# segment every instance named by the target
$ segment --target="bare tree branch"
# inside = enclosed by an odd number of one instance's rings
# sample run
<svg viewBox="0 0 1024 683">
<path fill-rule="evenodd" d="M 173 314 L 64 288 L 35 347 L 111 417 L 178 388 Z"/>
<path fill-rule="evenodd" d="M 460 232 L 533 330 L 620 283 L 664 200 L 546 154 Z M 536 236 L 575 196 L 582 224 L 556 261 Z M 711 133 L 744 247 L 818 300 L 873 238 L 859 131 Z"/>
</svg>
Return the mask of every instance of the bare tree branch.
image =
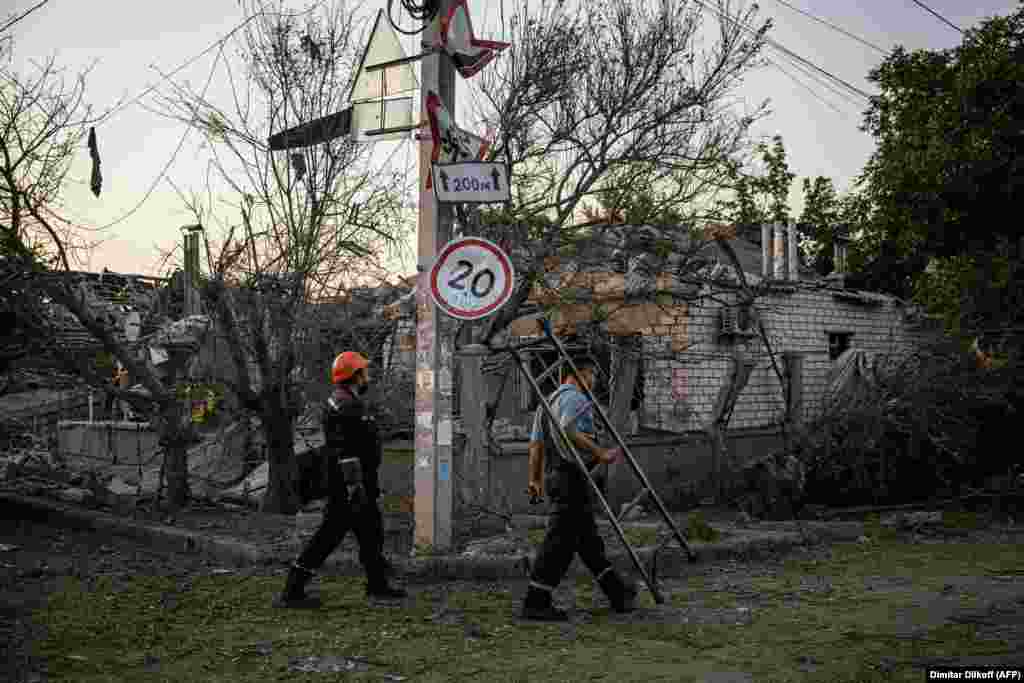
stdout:
<svg viewBox="0 0 1024 683">
<path fill-rule="evenodd" d="M 343 137 L 302 149 L 270 152 L 266 142 L 268 135 L 344 110 L 358 52 L 358 22 L 352 8 L 340 1 L 322 3 L 322 11 L 299 16 L 284 14 L 281 0 L 243 0 L 242 6 L 252 20 L 238 36 L 238 58 L 224 65 L 230 95 L 226 104 L 198 96 L 187 84 L 171 83 L 158 102 L 161 114 L 198 129 L 209 148 L 216 183 L 228 187 L 233 198 L 215 203 L 194 198 L 188 203 L 197 220 L 229 226 L 221 237 L 207 234 L 210 276 L 199 286 L 231 348 L 232 384 L 243 404 L 259 413 L 270 445 L 271 483 L 263 502 L 267 510 L 294 511 L 294 420 L 302 410 L 288 398 L 295 389 L 294 377 L 309 370 L 298 346 L 318 317 L 317 301 L 354 287 L 383 268 L 383 257 L 411 229 L 402 211 L 409 191 L 400 174 L 383 172 L 373 166 L 368 149 Z M 318 59 L 303 45 L 302 36 L 310 36 L 319 48 Z M 301 173 L 293 163 L 293 154 L 301 158 Z M 209 245 L 219 237 L 216 255 Z"/>
</svg>

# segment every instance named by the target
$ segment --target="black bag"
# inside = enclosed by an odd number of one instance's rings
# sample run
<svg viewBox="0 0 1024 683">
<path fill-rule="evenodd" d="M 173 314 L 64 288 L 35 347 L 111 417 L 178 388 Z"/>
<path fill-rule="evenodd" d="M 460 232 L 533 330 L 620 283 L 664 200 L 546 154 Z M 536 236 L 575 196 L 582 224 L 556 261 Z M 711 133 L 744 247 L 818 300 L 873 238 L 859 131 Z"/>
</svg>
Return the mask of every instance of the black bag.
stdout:
<svg viewBox="0 0 1024 683">
<path fill-rule="evenodd" d="M 320 446 L 300 453 L 296 455 L 299 473 L 298 484 L 300 499 L 303 506 L 313 501 L 328 498 L 330 490 L 330 479 L 331 451 L 325 446 Z"/>
</svg>

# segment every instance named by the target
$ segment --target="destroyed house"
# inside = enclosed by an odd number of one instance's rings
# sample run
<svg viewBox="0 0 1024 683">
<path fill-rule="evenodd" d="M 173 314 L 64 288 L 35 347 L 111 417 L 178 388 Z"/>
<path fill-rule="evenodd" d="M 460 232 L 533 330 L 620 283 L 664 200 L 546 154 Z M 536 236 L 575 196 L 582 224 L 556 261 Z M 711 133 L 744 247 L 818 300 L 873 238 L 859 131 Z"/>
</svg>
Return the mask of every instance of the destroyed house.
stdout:
<svg viewBox="0 0 1024 683">
<path fill-rule="evenodd" d="M 841 249 L 836 273 L 823 278 L 798 261 L 794 226 L 764 226 L 764 230 L 747 230 L 728 238 L 750 284 L 760 287 L 758 297 L 748 311 L 737 304 L 738 296 L 724 291 L 707 298 L 695 297 L 694 284 L 672 283 L 668 273 L 645 276 L 628 267 L 580 272 L 554 263 L 547 278 L 552 291 L 582 290 L 574 303 L 560 303 L 550 316 L 557 332 L 576 349 L 583 350 L 575 338 L 579 329 L 597 326 L 609 341 L 597 354 L 606 379 L 614 376 L 620 353 L 638 359 L 631 432 L 650 431 L 680 433 L 704 429 L 725 378 L 729 375 L 737 346 L 755 365 L 737 401 L 729 425 L 734 428 L 761 428 L 778 425 L 783 393 L 757 331 L 757 320 L 762 323 L 778 360 L 800 358 L 800 415 L 807 419 L 820 410 L 831 380 L 839 371 L 841 358 L 860 354 L 875 363 L 907 351 L 920 336 L 919 317 L 907 304 L 893 297 L 846 288 Z M 511 390 L 506 389 L 498 413 L 512 434 L 522 434 L 535 403 L 524 380 L 510 377 Z M 394 305 L 388 313 L 398 319 L 391 362 L 415 365 L 414 307 Z M 532 295 L 524 315 L 511 325 L 511 342 L 536 335 L 542 305 L 551 303 L 539 289 Z M 728 278 L 733 267 L 715 242 L 708 242 L 701 278 Z M 595 309 L 601 318 L 595 326 Z"/>
<path fill-rule="evenodd" d="M 538 335 L 537 318 L 548 314 L 557 332 L 572 350 L 595 357 L 602 369 L 597 395 L 611 411 L 611 417 L 631 439 L 691 453 L 690 461 L 707 460 L 706 429 L 725 410 L 730 410 L 729 435 L 733 452 L 742 460 L 778 447 L 785 394 L 778 372 L 786 378 L 796 420 L 813 419 L 853 374 L 850 369 L 869 370 L 909 351 L 923 333 L 918 312 L 894 297 L 849 288 L 845 264 L 845 239 L 837 244 L 836 271 L 824 278 L 800 262 L 795 226 L 767 225 L 744 229 L 725 227 L 725 238 L 758 296 L 750 307 L 740 306 L 738 295 L 727 287 L 714 288 L 713 296 L 701 296 L 702 281 L 738 282 L 731 261 L 714 240 L 704 240 L 690 278 L 676 278 L 671 258 L 661 259 L 624 247 L 630 235 L 659 235 L 659 229 L 646 226 L 616 226 L 624 242 L 597 267 L 579 268 L 553 260 L 546 264 L 547 290 L 535 289 L 520 318 L 511 325 L 508 342 L 515 343 Z M 493 427 L 494 437 L 511 452 L 525 451 L 525 441 L 537 403 L 527 382 L 516 372 L 506 374 L 508 358 L 493 357 L 484 363 L 485 383 L 490 397 L 499 397 Z M 396 304 L 387 310 L 398 322 L 391 361 L 415 367 L 415 306 Z M 746 379 L 736 388 L 737 357 L 750 366 Z M 767 354 L 757 324 L 762 324 L 774 353 Z M 554 358 L 535 358 L 538 372 Z M 553 376 L 541 385 L 546 391 L 555 387 Z M 459 389 L 454 396 L 458 414 Z"/>
</svg>

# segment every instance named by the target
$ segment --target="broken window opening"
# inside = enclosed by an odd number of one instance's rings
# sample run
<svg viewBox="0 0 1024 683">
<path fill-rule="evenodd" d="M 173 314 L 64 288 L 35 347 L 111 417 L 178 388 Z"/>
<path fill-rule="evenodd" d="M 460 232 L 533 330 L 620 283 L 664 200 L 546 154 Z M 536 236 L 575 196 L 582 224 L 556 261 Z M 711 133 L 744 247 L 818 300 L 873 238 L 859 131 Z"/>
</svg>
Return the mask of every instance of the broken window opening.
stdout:
<svg viewBox="0 0 1024 683">
<path fill-rule="evenodd" d="M 853 334 L 848 332 L 828 332 L 829 356 L 831 361 L 835 361 L 845 352 L 850 349 Z"/>
</svg>

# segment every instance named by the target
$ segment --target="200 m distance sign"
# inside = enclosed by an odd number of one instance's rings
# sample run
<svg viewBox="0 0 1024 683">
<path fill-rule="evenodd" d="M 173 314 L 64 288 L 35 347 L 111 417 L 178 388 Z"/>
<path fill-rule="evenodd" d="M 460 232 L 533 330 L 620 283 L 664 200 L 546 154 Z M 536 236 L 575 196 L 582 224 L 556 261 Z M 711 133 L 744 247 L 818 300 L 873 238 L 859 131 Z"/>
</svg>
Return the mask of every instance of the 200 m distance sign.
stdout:
<svg viewBox="0 0 1024 683">
<path fill-rule="evenodd" d="M 514 269 L 508 256 L 494 243 L 480 237 L 466 237 L 451 241 L 442 249 L 430 272 L 429 284 L 431 295 L 438 307 L 451 317 L 463 320 L 477 320 L 490 315 L 509 300 L 514 286 Z"/>
</svg>

